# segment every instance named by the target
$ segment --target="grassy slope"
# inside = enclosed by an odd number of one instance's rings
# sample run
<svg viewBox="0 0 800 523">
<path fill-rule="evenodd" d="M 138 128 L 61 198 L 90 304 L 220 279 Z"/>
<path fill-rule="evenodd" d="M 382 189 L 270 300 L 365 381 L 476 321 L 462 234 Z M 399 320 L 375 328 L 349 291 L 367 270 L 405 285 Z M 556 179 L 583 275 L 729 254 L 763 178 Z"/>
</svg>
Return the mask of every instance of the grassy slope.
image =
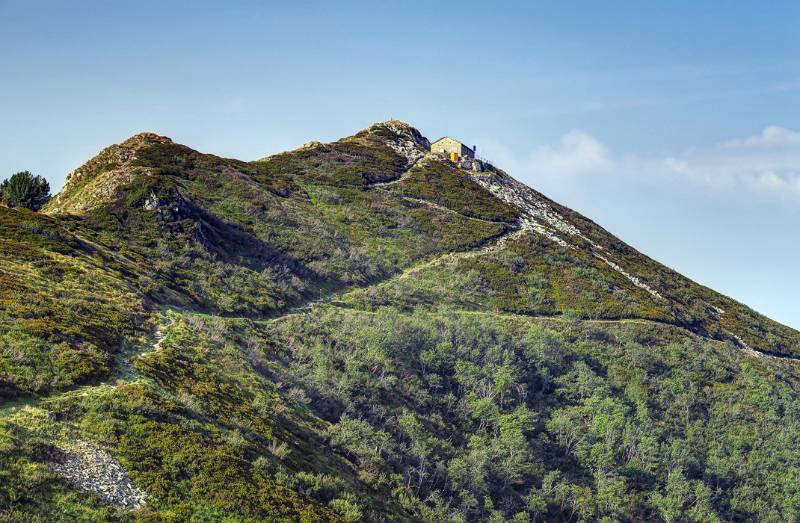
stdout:
<svg viewBox="0 0 800 523">
<path fill-rule="evenodd" d="M 113 365 L 112 355 L 120 349 L 125 338 L 134 339 L 146 317 L 146 306 L 140 294 L 124 275 L 127 269 L 117 258 L 71 232 L 69 224 L 34 213 L 0 208 L 0 351 L 0 398 L 12 398 L 22 392 L 44 393 L 54 389 L 61 389 L 107 374 Z"/>
<path fill-rule="evenodd" d="M 478 245 L 508 229 L 504 223 L 489 223 L 408 202 L 382 191 L 366 190 L 365 184 L 382 176 L 400 177 L 401 158 L 369 133 L 317 149 L 250 163 L 204 155 L 154 135 L 138 135 L 120 145 L 111 147 L 80 169 L 49 209 L 52 217 L 1 209 L 0 254 L 6 262 L 0 272 L 0 284 L 4 285 L 3 346 L 8 356 L 0 360 L 6 375 L 4 396 L 62 388 L 110 373 L 110 357 L 120 349 L 123 337 L 145 334 L 144 315 L 147 307 L 176 306 L 224 315 L 268 316 L 332 290 L 379 280 L 423 257 Z M 135 173 L 124 185 L 107 179 L 114 193 L 95 200 L 100 178 L 123 176 Z M 44 370 L 54 343 L 67 343 L 73 352 L 57 349 L 56 369 Z M 144 205 L 155 198 L 159 203 L 149 210 Z"/>
<path fill-rule="evenodd" d="M 710 338 L 734 341 L 736 335 L 747 345 L 767 354 L 800 356 L 800 337 L 795 330 L 773 321 L 735 301 L 682 276 L 626 246 L 588 220 L 582 230 L 598 232 L 593 238 L 610 252 L 613 260 L 657 290 L 666 299 L 660 299 L 633 284 L 621 274 L 591 254 L 591 249 L 573 245 L 563 247 L 544 237 L 533 233 L 524 234 L 506 243 L 501 250 L 485 252 L 474 256 L 454 256 L 414 273 L 412 279 L 402 275 L 347 296 L 346 301 L 367 308 L 391 304 L 411 308 L 422 305 L 440 307 L 458 306 L 478 310 L 488 310 L 539 315 L 571 314 L 588 319 L 612 319 L 639 318 L 675 324 Z"/>
<path fill-rule="evenodd" d="M 352 137 L 248 163 L 205 155 L 153 135 L 140 135 L 106 150 L 78 171 L 45 215 L 0 209 L 0 297 L 0 371 L 6 403 L 0 409 L 0 513 L 12 520 L 264 520 L 461 520 L 543 519 L 696 520 L 792 519 L 800 513 L 796 422 L 798 374 L 792 360 L 754 359 L 729 340 L 732 331 L 755 347 L 783 354 L 797 353 L 798 334 L 685 279 L 630 249 L 589 221 L 561 207 L 557 210 L 628 269 L 654 285 L 668 300 L 657 300 L 581 248 L 563 248 L 534 233 L 510 234 L 517 213 L 445 162 L 422 162 L 407 173 L 407 161 L 384 143 L 399 138 L 392 126 L 377 125 Z M 126 514 L 72 490 L 41 463 L 42 446 L 63 444 L 78 437 L 110 449 L 149 496 L 147 510 Z M 348 291 L 332 303 L 296 313 L 287 308 L 339 291 Z M 151 333 L 156 322 L 167 335 L 153 351 Z M 404 177 L 389 188 L 372 185 Z M 123 361 L 138 353 L 133 370 Z"/>
<path fill-rule="evenodd" d="M 625 267 L 629 267 L 631 272 L 652 285 L 667 299 L 667 307 L 671 321 L 703 335 L 719 339 L 730 339 L 731 335 L 737 336 L 749 346 L 766 353 L 790 356 L 800 356 L 800 335 L 796 330 L 769 319 L 746 306 L 709 288 L 702 286 L 642 254 L 615 237 L 590 220 L 567 208 L 554 204 L 571 222 L 577 226 L 590 238 L 594 239 Z"/>
</svg>

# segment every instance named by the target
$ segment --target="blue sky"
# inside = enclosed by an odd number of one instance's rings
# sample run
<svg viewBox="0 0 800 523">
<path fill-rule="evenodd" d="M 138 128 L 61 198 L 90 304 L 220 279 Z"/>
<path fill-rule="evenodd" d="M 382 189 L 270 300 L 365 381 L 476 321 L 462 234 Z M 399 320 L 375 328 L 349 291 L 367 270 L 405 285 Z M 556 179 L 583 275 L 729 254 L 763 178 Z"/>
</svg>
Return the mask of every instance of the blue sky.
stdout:
<svg viewBox="0 0 800 523">
<path fill-rule="evenodd" d="M 800 329 L 800 241 L 800 35 L 800 2 L 509 2 L 486 4 L 441 1 L 436 3 L 312 2 L 303 4 L 258 2 L 19 2 L 0 0 L 0 177 L 25 168 L 46 176 L 56 190 L 69 172 L 105 146 L 147 129 L 203 151 L 251 160 L 313 140 L 332 140 L 391 117 L 407 120 L 431 138 L 448 133 L 478 147 L 479 152 L 535 188 L 580 211 L 655 259 L 780 321 Z"/>
</svg>

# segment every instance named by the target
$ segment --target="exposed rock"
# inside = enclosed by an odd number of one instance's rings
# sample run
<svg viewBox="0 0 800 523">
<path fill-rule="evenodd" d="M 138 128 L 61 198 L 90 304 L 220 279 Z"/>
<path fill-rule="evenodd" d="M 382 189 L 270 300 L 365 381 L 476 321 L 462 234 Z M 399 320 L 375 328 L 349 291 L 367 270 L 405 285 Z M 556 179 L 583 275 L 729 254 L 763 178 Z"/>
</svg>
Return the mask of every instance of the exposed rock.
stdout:
<svg viewBox="0 0 800 523">
<path fill-rule="evenodd" d="M 428 153 L 430 146 L 430 142 L 416 129 L 405 123 L 398 120 L 390 120 L 381 124 L 390 130 L 397 137 L 386 142 L 387 146 L 406 159 L 406 168 L 415 164 Z"/>
<path fill-rule="evenodd" d="M 154 211 L 158 214 L 158 218 L 163 221 L 175 221 L 183 219 L 189 216 L 191 210 L 189 205 L 176 189 L 170 198 L 160 197 L 152 190 L 151 190 L 142 207 L 148 211 Z"/>
<path fill-rule="evenodd" d="M 632 275 L 627 272 L 620 266 L 603 255 L 602 255 L 595 251 L 591 253 L 596 257 L 604 262 L 626 278 L 637 287 L 644 290 L 653 296 L 659 299 L 664 299 L 658 292 L 642 281 L 637 277 Z"/>
<path fill-rule="evenodd" d="M 134 167 L 126 166 L 116 169 L 110 170 L 89 181 L 81 191 L 81 197 L 71 202 L 56 201 L 54 206 L 57 210 L 79 213 L 89 210 L 99 205 L 112 201 L 118 193 L 119 188 L 128 184 L 136 178 L 142 176 L 149 176 L 153 174 L 153 170 L 145 167 Z M 63 191 L 59 195 L 67 193 Z"/>
<path fill-rule="evenodd" d="M 484 162 L 480 160 L 467 157 L 461 157 L 457 163 L 458 167 L 462 169 L 469 170 L 476 172 L 482 172 L 488 169 L 489 166 Z"/>
<path fill-rule="evenodd" d="M 161 202 L 153 191 L 151 191 L 143 206 L 145 210 L 149 211 L 154 210 L 160 206 Z"/>
<path fill-rule="evenodd" d="M 402 121 L 394 119 L 396 120 L 390 120 L 377 125 L 382 125 L 401 137 L 405 140 L 411 141 L 424 150 L 429 152 L 431 144 L 429 140 L 420 133 L 417 129 Z"/>
<path fill-rule="evenodd" d="M 426 152 L 420 149 L 414 142 L 409 140 L 403 141 L 387 141 L 387 145 L 400 155 L 406 159 L 406 167 L 412 166 L 423 157 L 425 156 Z"/>
<path fill-rule="evenodd" d="M 118 461 L 102 449 L 82 440 L 75 440 L 69 448 L 53 447 L 49 448 L 48 466 L 78 489 L 93 493 L 105 503 L 129 510 L 134 510 L 145 506 L 146 494 L 133 483 L 127 472 Z"/>
<path fill-rule="evenodd" d="M 112 145 L 104 149 L 96 156 L 70 173 L 67 177 L 62 193 L 68 192 L 68 189 L 79 184 L 86 175 L 90 175 L 95 171 L 98 164 L 108 166 L 112 168 L 119 167 L 135 159 L 137 151 L 144 145 L 156 143 L 173 143 L 170 138 L 162 136 L 149 132 L 142 132 L 131 137 L 119 144 Z"/>
<path fill-rule="evenodd" d="M 132 136 L 120 144 L 123 147 L 136 149 L 143 145 L 157 143 L 166 144 L 170 144 L 174 143 L 173 140 L 168 137 L 159 135 L 152 132 L 142 132 Z"/>
<path fill-rule="evenodd" d="M 657 291 L 637 277 L 629 273 L 617 263 L 611 260 L 607 254 L 601 254 L 605 249 L 593 241 L 558 213 L 548 201 L 530 188 L 501 171 L 495 171 L 488 174 L 474 175 L 474 179 L 482 186 L 502 200 L 522 210 L 524 214 L 520 221 L 523 228 L 528 228 L 542 235 L 564 247 L 572 246 L 565 241 L 564 237 L 573 237 L 578 238 L 590 246 L 591 254 L 609 266 L 627 279 L 635 286 L 647 292 L 657 299 L 664 299 Z"/>
<path fill-rule="evenodd" d="M 46 208 L 46 212 L 66 212 L 79 214 L 111 200 L 117 193 L 118 188 L 129 183 L 137 176 L 152 175 L 155 170 L 145 167 L 131 165 L 132 161 L 136 160 L 139 150 L 149 145 L 173 143 L 171 139 L 146 131 L 133 136 L 121 143 L 107 147 L 94 157 L 68 175 L 63 188 L 51 201 Z"/>
</svg>

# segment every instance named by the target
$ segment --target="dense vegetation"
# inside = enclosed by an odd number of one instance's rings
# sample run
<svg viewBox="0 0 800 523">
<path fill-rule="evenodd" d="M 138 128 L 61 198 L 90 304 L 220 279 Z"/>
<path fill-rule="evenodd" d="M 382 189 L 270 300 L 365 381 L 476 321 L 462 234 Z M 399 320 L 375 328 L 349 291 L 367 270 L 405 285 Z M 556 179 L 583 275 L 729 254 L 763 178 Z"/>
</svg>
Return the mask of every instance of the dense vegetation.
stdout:
<svg viewBox="0 0 800 523">
<path fill-rule="evenodd" d="M 22 207 L 33 210 L 38 210 L 42 208 L 50 198 L 50 189 L 48 181 L 40 176 L 34 175 L 28 171 L 21 171 L 0 183 L 0 203 L 10 207 Z"/>
<path fill-rule="evenodd" d="M 143 134 L 109 148 L 77 170 L 43 214 L 0 207 L 0 520 L 17 521 L 729 521 L 790 521 L 800 519 L 800 364 L 790 356 L 800 353 L 800 335 L 649 260 L 584 218 L 540 197 L 584 235 L 565 245 L 520 225 L 521 210 L 491 195 L 467 173 L 438 158 L 406 159 L 397 146 L 423 147 L 422 136 L 403 124 L 390 121 L 331 144 L 317 144 L 250 163 L 204 155 L 157 135 Z M 147 497 L 145 506 L 133 511 L 105 502 L 101 492 L 80 492 L 51 466 L 49 457 L 73 448 L 85 441 L 113 455 Z M 655 288 L 653 295 L 591 252 L 589 241 L 601 246 L 608 257 Z"/>
</svg>

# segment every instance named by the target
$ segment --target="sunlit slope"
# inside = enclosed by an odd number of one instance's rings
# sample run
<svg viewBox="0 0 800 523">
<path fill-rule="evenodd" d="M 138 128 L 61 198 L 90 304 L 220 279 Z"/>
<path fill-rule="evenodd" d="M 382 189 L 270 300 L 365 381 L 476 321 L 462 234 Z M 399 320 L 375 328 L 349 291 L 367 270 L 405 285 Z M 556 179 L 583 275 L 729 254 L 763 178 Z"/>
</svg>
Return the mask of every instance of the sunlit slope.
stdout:
<svg viewBox="0 0 800 523">
<path fill-rule="evenodd" d="M 408 124 L 390 120 L 328 145 L 316 142 L 251 163 L 204 154 L 149 132 L 109 147 L 74 172 L 43 214 L 0 208 L 0 519 L 15 521 L 783 521 L 800 519 L 799 370 L 800 334 L 686 278 L 631 248 L 590 220 L 554 202 L 486 162 L 456 164 L 429 152 L 429 141 Z"/>
</svg>

